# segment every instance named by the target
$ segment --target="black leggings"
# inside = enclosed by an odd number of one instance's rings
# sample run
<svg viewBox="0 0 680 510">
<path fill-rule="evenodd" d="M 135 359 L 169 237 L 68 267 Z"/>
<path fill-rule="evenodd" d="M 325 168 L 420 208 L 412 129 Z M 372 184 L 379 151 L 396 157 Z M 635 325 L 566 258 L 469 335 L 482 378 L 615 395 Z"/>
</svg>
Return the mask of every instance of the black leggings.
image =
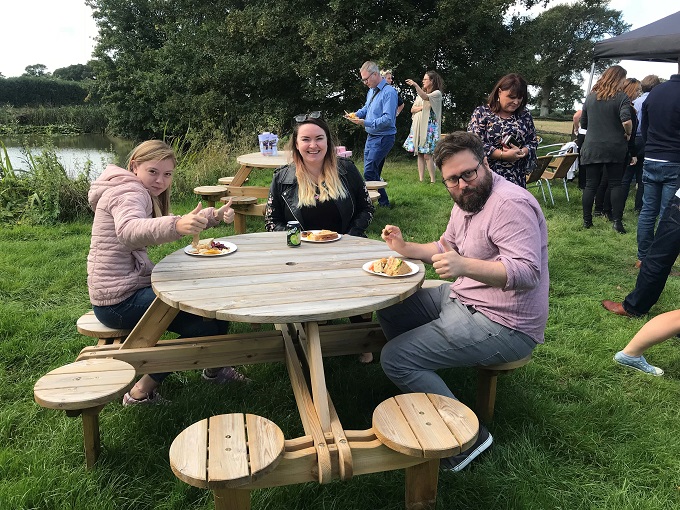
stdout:
<svg viewBox="0 0 680 510">
<path fill-rule="evenodd" d="M 586 173 L 586 185 L 582 198 L 583 218 L 584 222 L 592 222 L 592 211 L 596 193 L 602 177 L 605 172 L 608 180 L 611 192 L 612 218 L 614 221 L 622 219 L 624 203 L 625 203 L 625 193 L 621 186 L 621 182 L 625 167 L 625 161 L 613 163 L 601 163 L 585 165 Z"/>
</svg>

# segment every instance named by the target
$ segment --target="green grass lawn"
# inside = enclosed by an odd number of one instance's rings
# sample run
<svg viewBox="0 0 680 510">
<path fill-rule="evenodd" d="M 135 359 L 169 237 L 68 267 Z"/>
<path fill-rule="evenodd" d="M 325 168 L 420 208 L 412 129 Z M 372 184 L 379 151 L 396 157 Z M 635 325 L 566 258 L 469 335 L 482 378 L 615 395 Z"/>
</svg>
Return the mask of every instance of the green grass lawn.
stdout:
<svg viewBox="0 0 680 510">
<path fill-rule="evenodd" d="M 538 189 L 530 188 L 543 207 L 548 222 L 551 288 L 546 343 L 536 349 L 531 364 L 499 379 L 495 418 L 489 428 L 495 439 L 493 448 L 463 473 L 440 475 L 437 509 L 680 509 L 680 352 L 675 338 L 650 350 L 647 357 L 667 373 L 657 379 L 616 365 L 611 358 L 645 322 L 611 315 L 600 306 L 601 298 L 622 299 L 635 285 L 636 220 L 629 201 L 624 218 L 629 234 L 619 235 L 601 218 L 588 232 L 581 228 L 580 191 L 570 182 L 570 204 L 559 185 L 554 187 L 556 206 L 544 205 Z M 102 454 L 94 471 L 84 470 L 81 421 L 41 407 L 33 401 L 32 388 L 38 378 L 57 367 L 75 360 L 79 350 L 93 342 L 75 332 L 75 320 L 90 308 L 86 283 L 86 260 L 90 235 L 89 222 L 52 227 L 0 227 L 0 509 L 159 509 L 213 509 L 211 493 L 180 482 L 169 468 L 168 449 L 175 436 L 190 424 L 215 414 L 250 411 L 278 423 L 288 439 L 303 434 L 284 364 L 263 364 L 242 367 L 254 381 L 251 385 L 216 387 L 203 383 L 198 372 L 175 374 L 163 383 L 162 392 L 173 404 L 157 408 L 123 408 L 118 401 L 108 405 L 101 414 Z M 252 509 L 404 509 L 404 475 L 402 470 L 363 476 L 323 486 L 313 483 L 254 491 Z M 446 226 L 452 203 L 443 185 L 418 183 L 415 160 L 389 160 L 383 174 L 394 209 L 378 209 L 368 234 L 377 239 L 385 223 L 398 224 L 410 239 L 423 242 L 437 239 Z M 365 367 L 350 356 L 325 360 L 328 387 L 346 429 L 368 429 L 375 405 L 397 392 L 376 363 Z M 475 374 L 474 369 L 444 370 L 441 375 L 464 403 L 474 406 Z M 671 277 L 653 315 L 677 308 L 680 277 Z M 154 261 L 187 243 L 183 241 L 149 250 Z M 248 218 L 249 231 L 263 230 L 262 219 Z M 231 225 L 217 228 L 215 236 L 232 235 Z M 190 201 L 175 206 L 175 212 L 187 212 L 194 204 Z"/>
</svg>

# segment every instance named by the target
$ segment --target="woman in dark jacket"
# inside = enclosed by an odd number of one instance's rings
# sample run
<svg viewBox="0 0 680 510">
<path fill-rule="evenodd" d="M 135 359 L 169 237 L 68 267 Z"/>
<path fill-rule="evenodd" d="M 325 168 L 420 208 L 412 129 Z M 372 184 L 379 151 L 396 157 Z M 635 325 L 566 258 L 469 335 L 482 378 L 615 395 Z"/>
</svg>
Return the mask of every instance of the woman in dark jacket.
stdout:
<svg viewBox="0 0 680 510">
<path fill-rule="evenodd" d="M 266 231 L 285 231 L 287 221 L 299 221 L 303 230 L 328 229 L 343 234 L 366 237 L 365 232 L 373 218 L 374 208 L 363 179 L 351 160 L 337 157 L 335 148 L 327 123 L 322 119 L 302 115 L 297 117 L 290 144 L 293 162 L 277 170 L 272 183 L 265 212 Z"/>
</svg>

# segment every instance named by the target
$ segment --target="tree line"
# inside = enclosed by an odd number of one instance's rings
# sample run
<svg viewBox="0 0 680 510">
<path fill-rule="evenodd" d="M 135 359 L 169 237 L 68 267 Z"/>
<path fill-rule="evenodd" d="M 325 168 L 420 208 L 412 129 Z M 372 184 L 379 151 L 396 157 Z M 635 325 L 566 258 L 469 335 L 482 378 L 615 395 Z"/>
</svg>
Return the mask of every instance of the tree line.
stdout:
<svg viewBox="0 0 680 510">
<path fill-rule="evenodd" d="M 92 96 L 104 106 L 112 133 L 134 139 L 191 133 L 207 138 L 222 134 L 234 139 L 267 130 L 286 133 L 295 114 L 321 109 L 347 146 L 360 141 L 363 133 L 341 120 L 342 113 L 360 108 L 367 93 L 357 71 L 365 59 L 393 69 L 399 90 L 407 104 L 415 99 L 414 91 L 403 83 L 407 77 L 419 82 L 425 71 L 435 69 L 446 83 L 443 131 L 464 127 L 473 109 L 481 103 L 500 76 L 517 71 L 541 91 L 536 99 L 547 112 L 556 108 L 569 108 L 580 93 L 579 72 L 589 69 L 593 43 L 607 35 L 618 35 L 629 28 L 622 21 L 621 12 L 608 8 L 608 0 L 583 0 L 573 5 L 557 5 L 532 19 L 512 9 L 548 4 L 550 0 L 391 0 L 370 3 L 360 0 L 214 0 L 207 2 L 192 0 L 86 0 L 98 24 L 99 36 L 91 64 L 95 78 L 92 82 Z M 409 115 L 400 115 L 398 129 L 408 131 Z M 599 62 L 600 70 L 611 62 Z"/>
</svg>

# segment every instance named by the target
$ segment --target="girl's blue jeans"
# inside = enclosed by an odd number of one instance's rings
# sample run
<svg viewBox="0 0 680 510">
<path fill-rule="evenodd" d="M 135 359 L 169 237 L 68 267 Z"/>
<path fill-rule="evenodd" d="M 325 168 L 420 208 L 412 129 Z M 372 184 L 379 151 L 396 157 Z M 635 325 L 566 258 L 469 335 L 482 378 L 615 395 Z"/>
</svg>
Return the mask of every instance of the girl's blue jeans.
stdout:
<svg viewBox="0 0 680 510">
<path fill-rule="evenodd" d="M 108 306 L 93 306 L 94 313 L 98 320 L 107 327 L 119 329 L 133 329 L 139 321 L 156 297 L 151 287 L 147 287 L 139 290 L 134 294 L 120 303 Z M 195 315 L 180 311 L 167 330 L 176 333 L 181 337 L 198 337 L 218 335 L 227 333 L 229 325 L 228 321 L 211 320 Z M 158 374 L 149 374 L 156 382 L 161 383 L 170 373 L 160 373 Z"/>
</svg>

